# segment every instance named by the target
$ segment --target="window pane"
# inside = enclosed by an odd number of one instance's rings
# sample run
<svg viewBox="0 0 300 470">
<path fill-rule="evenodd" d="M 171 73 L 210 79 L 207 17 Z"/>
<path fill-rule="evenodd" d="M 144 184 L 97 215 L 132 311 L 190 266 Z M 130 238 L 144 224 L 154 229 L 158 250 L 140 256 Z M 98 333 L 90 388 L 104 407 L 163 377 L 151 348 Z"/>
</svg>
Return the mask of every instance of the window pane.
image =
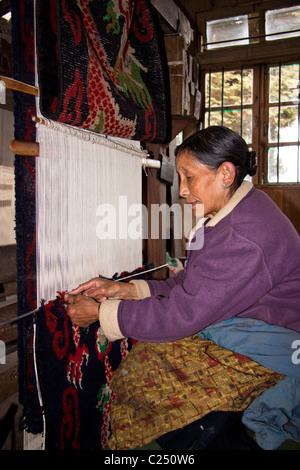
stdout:
<svg viewBox="0 0 300 470">
<path fill-rule="evenodd" d="M 269 72 L 269 102 L 279 102 L 279 67 L 270 67 Z"/>
<path fill-rule="evenodd" d="M 278 141 L 278 108 L 276 107 L 271 107 L 273 108 L 269 108 L 269 142 L 273 143 Z"/>
<path fill-rule="evenodd" d="M 234 17 L 218 20 L 207 22 L 207 49 L 212 49 L 231 46 L 234 45 L 245 45 L 249 44 L 249 40 L 248 15 L 241 15 L 243 16 Z M 228 41 L 231 40 L 237 40 L 233 42 L 221 42 L 224 41 Z M 248 38 L 246 39 L 240 39 L 242 38 Z M 217 44 L 210 44 L 215 43 Z"/>
<path fill-rule="evenodd" d="M 222 103 L 222 72 L 216 72 L 211 74 L 207 73 L 206 76 L 206 98 L 205 103 L 206 108 L 211 107 L 221 107 Z M 209 99 L 209 95 L 210 97 L 210 102 Z"/>
<path fill-rule="evenodd" d="M 278 128 L 280 125 L 279 142 L 298 142 L 298 106 L 280 106 L 280 124 L 278 121 L 278 107 L 269 107 L 269 142 L 278 142 Z"/>
<path fill-rule="evenodd" d="M 233 130 L 239 134 L 241 134 L 241 111 L 239 110 L 226 110 L 223 115 L 223 126 L 228 127 Z"/>
<path fill-rule="evenodd" d="M 247 110 L 243 110 L 242 116 L 243 114 L 243 120 L 242 125 L 243 123 L 242 132 L 242 136 L 245 140 L 247 144 L 253 143 L 252 142 L 252 109 L 245 109 Z"/>
<path fill-rule="evenodd" d="M 269 100 L 271 103 L 276 102 L 292 101 L 298 104 L 299 96 L 299 64 L 294 64 L 290 65 L 285 65 L 281 66 L 281 72 L 279 66 L 275 67 L 270 67 L 269 72 Z M 279 84 L 281 85 L 281 89 L 279 94 Z"/>
<path fill-rule="evenodd" d="M 241 101 L 241 71 L 229 71 L 224 73 L 224 106 L 233 105 L 240 105 Z"/>
<path fill-rule="evenodd" d="M 300 178 L 299 170 L 298 165 L 298 146 L 283 146 L 278 148 L 270 148 L 268 154 L 268 182 L 288 183 L 299 182 Z M 278 160 L 278 181 L 277 178 L 277 158 Z"/>
<path fill-rule="evenodd" d="M 243 104 L 252 104 L 253 102 L 253 70 L 251 69 L 243 69 Z"/>
<path fill-rule="evenodd" d="M 209 108 L 210 94 L 210 73 L 206 73 L 205 78 L 205 107 L 208 108 Z"/>
<path fill-rule="evenodd" d="M 277 157 L 278 151 L 277 153 L 277 148 L 269 148 L 268 151 L 268 182 L 271 183 L 276 183 L 278 182 L 277 177 Z"/>
<path fill-rule="evenodd" d="M 266 30 L 267 40 L 275 40 L 289 37 L 298 36 L 300 35 L 300 31 L 297 32 L 295 30 L 300 30 L 300 6 L 295 6 L 297 7 L 285 8 L 266 12 Z M 278 34 L 271 36 L 267 36 L 275 33 L 281 33 L 283 34 Z M 286 31 L 294 31 L 296 32 L 283 33 Z"/>
<path fill-rule="evenodd" d="M 205 113 L 205 127 L 209 126 L 210 125 L 222 125 L 222 115 L 221 111 L 211 111 L 210 113 L 208 112 Z M 210 121 L 209 118 L 209 114 L 210 116 Z"/>
<path fill-rule="evenodd" d="M 282 106 L 280 112 L 280 142 L 298 142 L 298 106 Z"/>
<path fill-rule="evenodd" d="M 293 64 L 291 65 L 287 65 L 281 66 L 281 94 L 280 96 L 281 102 L 286 101 L 293 101 L 298 104 L 299 94 L 299 64 Z"/>
</svg>

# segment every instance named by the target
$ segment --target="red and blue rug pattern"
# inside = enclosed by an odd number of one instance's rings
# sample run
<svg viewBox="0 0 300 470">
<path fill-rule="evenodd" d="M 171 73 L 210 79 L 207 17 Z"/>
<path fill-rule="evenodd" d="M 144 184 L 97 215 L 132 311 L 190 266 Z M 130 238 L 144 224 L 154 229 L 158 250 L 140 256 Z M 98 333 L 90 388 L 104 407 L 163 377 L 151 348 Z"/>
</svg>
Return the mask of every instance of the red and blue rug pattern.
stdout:
<svg viewBox="0 0 300 470">
<path fill-rule="evenodd" d="M 163 39 L 160 26 L 154 8 L 149 0 L 105 0 L 77 0 L 44 0 L 37 1 L 36 14 L 37 42 L 37 56 L 41 111 L 44 117 L 63 123 L 90 130 L 97 133 L 146 142 L 161 143 L 168 141 L 170 130 L 170 97 L 168 71 Z"/>
</svg>

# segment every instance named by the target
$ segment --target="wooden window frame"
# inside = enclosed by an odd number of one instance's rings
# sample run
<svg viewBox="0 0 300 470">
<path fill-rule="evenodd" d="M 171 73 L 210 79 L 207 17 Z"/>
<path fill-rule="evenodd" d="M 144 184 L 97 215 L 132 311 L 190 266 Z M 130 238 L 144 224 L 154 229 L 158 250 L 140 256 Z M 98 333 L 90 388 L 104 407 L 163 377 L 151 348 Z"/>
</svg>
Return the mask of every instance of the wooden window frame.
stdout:
<svg viewBox="0 0 300 470">
<path fill-rule="evenodd" d="M 232 59 L 232 51 L 230 50 L 228 55 L 225 47 L 222 51 L 223 56 L 222 60 L 216 59 L 215 51 L 211 51 L 211 55 L 215 57 L 215 59 L 201 66 L 201 74 L 200 89 L 203 97 L 201 108 L 201 120 L 204 125 L 205 101 L 205 77 L 206 73 L 210 72 L 222 71 L 222 69 L 231 70 L 244 67 L 253 69 L 253 117 L 252 136 L 253 134 L 252 148 L 258 154 L 258 169 L 257 173 L 252 180 L 254 184 L 259 185 L 292 186 L 299 187 L 300 183 L 286 183 L 288 182 L 270 183 L 267 181 L 268 169 L 268 124 L 269 120 L 268 113 L 269 108 L 268 81 L 268 67 L 282 65 L 293 62 L 300 62 L 299 52 L 300 46 L 300 38 L 297 38 L 299 48 L 297 55 L 293 53 L 289 54 L 286 53 L 289 46 L 290 40 L 277 40 L 277 52 L 282 49 L 284 55 L 276 56 L 273 60 L 262 55 L 259 61 L 253 60 L 245 61 L 240 58 L 234 62 Z M 240 46 L 249 49 L 249 54 L 254 46 Z"/>
</svg>

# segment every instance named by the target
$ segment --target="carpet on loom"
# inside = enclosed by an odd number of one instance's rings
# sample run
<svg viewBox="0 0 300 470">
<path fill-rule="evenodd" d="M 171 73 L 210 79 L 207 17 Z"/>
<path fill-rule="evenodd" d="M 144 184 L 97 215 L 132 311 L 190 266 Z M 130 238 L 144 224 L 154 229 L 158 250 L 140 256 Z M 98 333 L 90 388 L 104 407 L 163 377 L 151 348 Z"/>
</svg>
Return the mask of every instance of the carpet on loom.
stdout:
<svg viewBox="0 0 300 470">
<path fill-rule="evenodd" d="M 170 98 L 168 73 L 163 38 L 155 10 L 149 0 L 129 0 L 125 2 L 94 0 L 87 2 L 83 0 L 45 0 L 37 2 L 36 12 L 37 44 L 37 55 L 40 97 L 40 108 L 43 116 L 52 120 L 86 129 L 102 134 L 147 142 L 160 143 L 168 141 L 170 130 Z"/>
<path fill-rule="evenodd" d="M 121 362 L 127 355 L 136 341 L 129 339 L 109 342 L 103 334 L 98 322 L 85 329 L 72 324 L 66 312 L 63 293 L 58 293 L 57 298 L 41 306 L 35 317 L 36 327 L 36 349 L 38 380 L 41 396 L 41 408 L 44 412 L 45 420 L 45 450 L 102 450 L 106 448 L 111 433 L 110 424 L 110 407 L 115 396 L 110 387 L 110 383 L 115 372 Z M 140 273 L 134 278 L 147 279 L 148 274 L 144 273 L 148 266 L 139 268 L 132 273 Z M 115 275 L 113 279 L 121 279 L 130 273 L 125 272 L 120 275 Z"/>
</svg>

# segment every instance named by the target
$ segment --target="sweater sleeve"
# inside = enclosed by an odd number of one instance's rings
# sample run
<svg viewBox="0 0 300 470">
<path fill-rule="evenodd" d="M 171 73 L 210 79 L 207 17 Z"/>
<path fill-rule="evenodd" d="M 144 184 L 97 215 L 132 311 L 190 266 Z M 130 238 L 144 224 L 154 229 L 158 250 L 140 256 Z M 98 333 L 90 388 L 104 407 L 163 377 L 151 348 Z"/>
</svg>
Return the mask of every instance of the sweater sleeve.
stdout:
<svg viewBox="0 0 300 470">
<path fill-rule="evenodd" d="M 151 296 L 156 296 L 160 295 L 165 297 L 169 296 L 170 293 L 173 288 L 178 285 L 182 285 L 186 275 L 185 271 L 183 270 L 176 276 L 166 279 L 168 280 L 163 280 L 155 281 L 157 280 L 149 281 L 148 280 L 148 285 L 150 290 Z"/>
<path fill-rule="evenodd" d="M 196 333 L 208 326 L 240 314 L 256 302 L 271 289 L 272 285 L 270 276 L 264 260 L 264 256 L 259 247 L 238 233 L 233 228 L 217 235 L 212 243 L 207 242 L 202 249 L 194 253 L 190 258 L 188 268 L 185 275 L 180 277 L 182 282 L 174 284 L 166 297 L 162 293 L 137 301 L 120 301 L 114 314 L 117 315 L 117 323 L 122 337 L 130 337 L 138 340 L 150 342 L 164 342 L 173 341 Z"/>
</svg>

